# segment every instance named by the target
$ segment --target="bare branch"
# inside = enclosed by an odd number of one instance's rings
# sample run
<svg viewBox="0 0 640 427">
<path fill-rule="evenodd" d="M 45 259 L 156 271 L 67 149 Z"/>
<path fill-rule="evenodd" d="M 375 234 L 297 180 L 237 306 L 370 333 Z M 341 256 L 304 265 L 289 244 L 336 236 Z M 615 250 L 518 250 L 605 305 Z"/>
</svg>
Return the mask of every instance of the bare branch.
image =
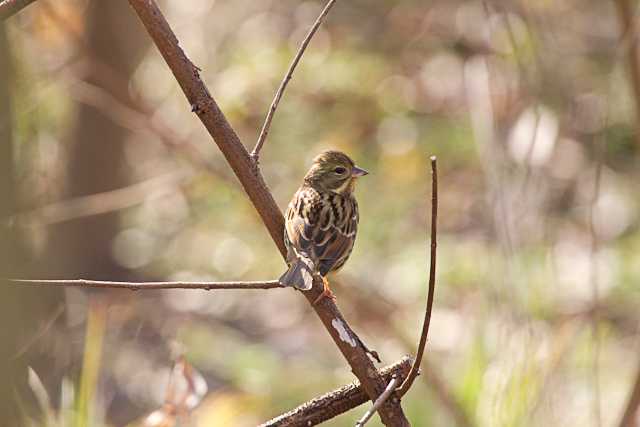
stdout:
<svg viewBox="0 0 640 427">
<path fill-rule="evenodd" d="M 36 0 L 5 0 L 0 3 L 0 20 L 5 20 L 10 17 L 17 13 L 24 8 Z"/>
<path fill-rule="evenodd" d="M 410 372 L 408 376 L 404 381 L 398 391 L 400 396 L 403 396 L 410 388 L 418 375 L 427 340 L 430 323 L 435 287 L 436 254 L 437 242 L 437 216 L 438 200 L 437 159 L 433 155 L 430 159 L 431 163 L 432 177 L 432 197 L 431 230 L 430 260 L 429 277 L 429 285 L 426 310 L 420 339 L 417 354 Z"/>
<path fill-rule="evenodd" d="M 358 422 L 357 421 L 355 427 L 361 427 L 365 425 L 368 421 L 375 413 L 378 409 L 390 396 L 395 389 L 396 385 L 399 383 L 399 379 L 394 375 L 388 384 L 385 390 L 376 400 L 373 405 L 363 416 Z"/>
<path fill-rule="evenodd" d="M 352 383 L 313 399 L 284 414 L 277 417 L 260 425 L 260 427 L 291 427 L 316 425 L 335 417 L 352 409 L 364 403 L 369 400 L 366 393 L 362 389 L 358 381 Z M 400 383 L 408 374 L 412 361 L 410 357 L 406 356 L 397 362 L 380 370 L 380 374 L 384 381 L 390 381 L 394 375 Z"/>
<path fill-rule="evenodd" d="M 262 289 L 285 288 L 276 280 L 269 281 L 221 282 L 194 282 L 184 281 L 162 282 L 131 282 L 105 281 L 78 279 L 62 280 L 43 280 L 9 279 L 9 281 L 15 283 L 69 287 L 98 288 L 109 288 L 124 289 L 133 291 L 157 289 L 192 289 L 215 290 L 242 289 Z"/>
<path fill-rule="evenodd" d="M 326 16 L 336 0 L 329 0 L 302 42 L 286 74 L 279 87 L 273 100 L 256 144 L 251 154 L 253 159 L 258 162 L 260 152 L 265 141 L 268 135 L 272 120 L 280 100 L 288 83 L 291 79 L 294 71 L 309 43 Z"/>
<path fill-rule="evenodd" d="M 256 163 L 252 159 L 205 86 L 199 75 L 199 70 L 188 58 L 180 47 L 177 38 L 169 26 L 154 0 L 129 0 L 181 87 L 194 111 L 203 123 L 224 155 L 259 214 L 283 257 L 287 255 L 283 239 L 284 219 L 262 177 Z M 360 340 L 350 327 L 333 301 L 327 297 L 314 306 L 313 301 L 322 293 L 322 280 L 314 280 L 313 289 L 303 293 L 350 366 L 353 373 L 360 381 L 369 398 L 374 401 L 385 389 L 386 383 L 374 366 Z M 388 426 L 410 426 L 399 402 L 392 399 L 385 402 L 378 412 L 384 424 Z"/>
</svg>

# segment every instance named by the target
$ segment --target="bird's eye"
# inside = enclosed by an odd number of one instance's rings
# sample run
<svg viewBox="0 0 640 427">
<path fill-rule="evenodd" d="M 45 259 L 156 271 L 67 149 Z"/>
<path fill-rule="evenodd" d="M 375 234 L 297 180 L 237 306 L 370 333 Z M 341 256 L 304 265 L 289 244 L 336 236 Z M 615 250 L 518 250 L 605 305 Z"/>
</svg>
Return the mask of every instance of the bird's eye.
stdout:
<svg viewBox="0 0 640 427">
<path fill-rule="evenodd" d="M 334 170 L 335 173 L 340 175 L 346 172 L 346 169 L 343 167 L 336 167 Z"/>
</svg>

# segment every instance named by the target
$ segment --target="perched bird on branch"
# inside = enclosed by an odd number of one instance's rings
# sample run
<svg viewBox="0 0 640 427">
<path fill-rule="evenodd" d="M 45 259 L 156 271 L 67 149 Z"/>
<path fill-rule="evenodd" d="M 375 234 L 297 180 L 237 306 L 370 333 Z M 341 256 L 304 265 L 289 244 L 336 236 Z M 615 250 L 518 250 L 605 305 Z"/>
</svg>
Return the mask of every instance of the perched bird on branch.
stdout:
<svg viewBox="0 0 640 427">
<path fill-rule="evenodd" d="M 282 285 L 294 287 L 301 290 L 311 290 L 314 275 L 318 275 L 322 278 L 324 287 L 323 292 L 314 302 L 315 304 L 325 297 L 335 299 L 325 276 L 330 272 L 339 270 L 345 263 L 351 254 L 356 236 L 359 217 L 358 206 L 353 193 L 356 179 L 369 173 L 360 168 L 344 153 L 337 151 L 325 151 L 316 157 L 301 186 L 293 197 L 287 208 L 284 238 L 288 253 L 287 260 L 289 268 L 279 280 Z"/>
</svg>

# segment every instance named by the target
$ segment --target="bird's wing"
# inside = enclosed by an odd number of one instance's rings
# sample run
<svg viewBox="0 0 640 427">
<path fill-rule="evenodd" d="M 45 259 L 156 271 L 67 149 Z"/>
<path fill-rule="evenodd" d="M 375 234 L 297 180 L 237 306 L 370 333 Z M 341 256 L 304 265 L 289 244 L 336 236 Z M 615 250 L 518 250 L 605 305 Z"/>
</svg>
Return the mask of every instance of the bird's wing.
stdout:
<svg viewBox="0 0 640 427">
<path fill-rule="evenodd" d="M 315 262 L 318 259 L 315 254 L 314 247 L 315 240 L 314 236 L 318 221 L 321 208 L 321 196 L 315 190 L 303 187 L 296 194 L 289 205 L 287 210 L 285 227 L 287 236 L 291 246 L 298 256 L 303 256 Z"/>
<path fill-rule="evenodd" d="M 290 204 L 287 211 L 286 232 L 290 242 L 297 255 L 310 259 L 321 272 L 319 273 L 324 274 L 342 265 L 350 253 L 354 243 L 358 219 L 357 206 L 353 199 L 345 200 L 339 196 L 331 194 L 321 194 L 310 188 L 301 188 Z"/>
<path fill-rule="evenodd" d="M 354 199 L 349 199 L 344 203 L 339 202 L 340 198 L 336 198 L 330 205 L 330 209 L 335 220 L 331 222 L 330 226 L 325 232 L 321 241 L 317 243 L 317 251 L 320 261 L 319 272 L 323 275 L 329 272 L 341 268 L 351 253 L 355 241 L 358 222 L 357 204 Z"/>
</svg>

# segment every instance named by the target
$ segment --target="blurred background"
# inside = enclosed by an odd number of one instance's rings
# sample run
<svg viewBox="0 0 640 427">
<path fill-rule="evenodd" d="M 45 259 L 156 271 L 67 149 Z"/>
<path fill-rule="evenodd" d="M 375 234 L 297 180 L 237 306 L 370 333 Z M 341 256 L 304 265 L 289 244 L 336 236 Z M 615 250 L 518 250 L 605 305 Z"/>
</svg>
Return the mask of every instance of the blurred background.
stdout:
<svg viewBox="0 0 640 427">
<path fill-rule="evenodd" d="M 377 2 L 356 0 L 336 3 L 302 59 L 277 112 L 261 158 L 261 171 L 283 210 L 315 155 L 326 147 L 344 150 L 371 173 L 357 186 L 362 220 L 354 253 L 334 285 L 338 303 L 355 331 L 389 363 L 415 351 L 426 297 L 430 184 L 429 155 L 437 155 L 440 173 L 439 253 L 436 296 L 424 372 L 402 403 L 414 426 L 618 426 L 638 373 L 640 358 L 640 132 L 640 79 L 635 29 L 637 3 L 631 0 L 499 1 L 450 0 Z M 265 280 L 279 277 L 284 263 L 225 160 L 189 106 L 172 75 L 126 1 L 40 0 L 0 26 L 0 277 L 124 280 Z M 193 426 L 253 426 L 354 379 L 351 372 L 306 301 L 293 291 L 88 291 L 2 283 L 0 289 L 0 424 L 44 426 L 135 426 L 163 404 L 174 360 L 181 353 L 209 387 L 188 421 Z M 221 0 L 160 3 L 182 46 L 248 149 L 252 148 L 272 98 L 301 40 L 323 7 L 321 1 Z M 326 424 L 350 427 L 367 409 L 364 405 Z"/>
</svg>

